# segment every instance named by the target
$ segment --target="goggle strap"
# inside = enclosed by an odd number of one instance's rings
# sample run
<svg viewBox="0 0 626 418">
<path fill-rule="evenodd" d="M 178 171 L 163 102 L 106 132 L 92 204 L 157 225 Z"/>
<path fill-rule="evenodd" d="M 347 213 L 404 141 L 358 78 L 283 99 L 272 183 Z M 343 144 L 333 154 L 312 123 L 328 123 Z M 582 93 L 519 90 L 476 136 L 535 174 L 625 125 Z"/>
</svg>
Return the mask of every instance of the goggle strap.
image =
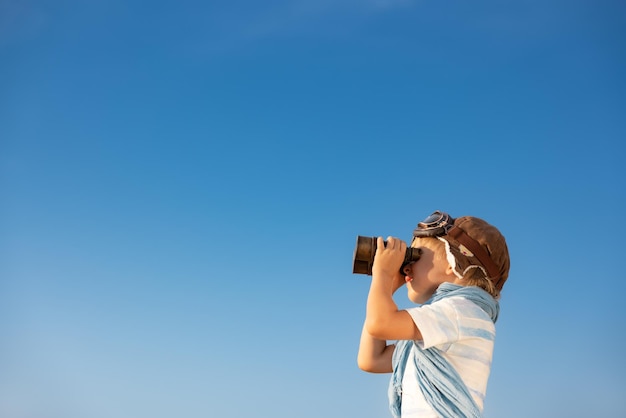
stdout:
<svg viewBox="0 0 626 418">
<path fill-rule="evenodd" d="M 447 235 L 454 239 L 469 249 L 482 264 L 488 272 L 491 279 L 496 280 L 495 285 L 499 289 L 500 279 L 499 268 L 493 261 L 487 252 L 477 241 L 470 237 L 467 233 L 457 226 L 454 226 L 449 230 Z"/>
</svg>

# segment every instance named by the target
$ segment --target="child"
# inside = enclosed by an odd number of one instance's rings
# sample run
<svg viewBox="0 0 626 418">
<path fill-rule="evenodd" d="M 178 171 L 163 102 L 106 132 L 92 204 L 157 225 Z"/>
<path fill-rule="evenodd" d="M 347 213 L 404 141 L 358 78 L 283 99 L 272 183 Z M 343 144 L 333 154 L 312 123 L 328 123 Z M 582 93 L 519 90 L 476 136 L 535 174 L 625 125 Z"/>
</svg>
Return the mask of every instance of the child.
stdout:
<svg viewBox="0 0 626 418">
<path fill-rule="evenodd" d="M 411 246 L 422 250 L 420 260 L 403 266 L 406 243 L 396 238 L 389 237 L 386 244 L 379 237 L 372 272 L 371 285 L 367 301 L 366 316 L 359 347 L 358 364 L 362 370 L 375 373 L 392 372 L 389 390 L 390 409 L 394 417 L 410 418 L 441 417 L 446 418 L 481 417 L 492 358 L 500 292 L 508 276 L 510 262 L 505 239 L 495 227 L 480 219 L 473 217 L 452 218 L 445 213 L 437 211 L 417 226 Z M 409 299 L 420 306 L 399 311 L 392 297 L 395 291 L 406 283 Z M 398 340 L 397 344 L 387 345 L 386 340 Z"/>
</svg>

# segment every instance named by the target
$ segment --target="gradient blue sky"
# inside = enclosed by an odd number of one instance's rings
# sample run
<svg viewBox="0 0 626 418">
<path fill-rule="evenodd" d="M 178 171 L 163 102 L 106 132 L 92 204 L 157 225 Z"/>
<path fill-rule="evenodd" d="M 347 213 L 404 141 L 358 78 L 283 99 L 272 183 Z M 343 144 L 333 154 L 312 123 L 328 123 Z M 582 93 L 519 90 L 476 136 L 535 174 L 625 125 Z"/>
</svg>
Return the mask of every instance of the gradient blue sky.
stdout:
<svg viewBox="0 0 626 418">
<path fill-rule="evenodd" d="M 409 240 L 414 225 L 435 209 L 482 217 L 497 225 L 507 238 L 512 258 L 511 274 L 503 293 L 495 355 L 486 404 L 485 418 L 584 417 L 623 418 L 626 414 L 624 223 L 625 208 L 626 4 L 607 0 L 448 1 L 376 0 L 183 1 L 87 0 L 0 0 L 0 415 L 4 418 L 387 417 L 386 375 L 371 375 L 357 370 L 356 355 L 369 278 L 350 274 L 355 235 L 395 235 Z M 397 304 L 410 306 L 401 291 Z"/>
</svg>

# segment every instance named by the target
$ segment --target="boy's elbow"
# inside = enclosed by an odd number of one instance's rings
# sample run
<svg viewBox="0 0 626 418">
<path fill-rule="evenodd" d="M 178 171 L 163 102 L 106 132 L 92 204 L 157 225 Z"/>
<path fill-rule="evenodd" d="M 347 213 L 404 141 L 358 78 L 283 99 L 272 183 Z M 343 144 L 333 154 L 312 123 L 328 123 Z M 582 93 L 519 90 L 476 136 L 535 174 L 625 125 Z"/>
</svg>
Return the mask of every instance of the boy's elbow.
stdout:
<svg viewBox="0 0 626 418">
<path fill-rule="evenodd" d="M 365 324 L 365 328 L 368 334 L 372 337 L 376 339 L 382 340 L 386 340 L 388 339 L 386 335 L 388 327 L 380 320 L 367 320 Z"/>
<path fill-rule="evenodd" d="M 365 372 L 372 373 L 388 373 L 392 372 L 391 356 L 386 356 L 382 354 L 378 356 L 358 356 L 357 362 L 359 369 Z"/>
<path fill-rule="evenodd" d="M 364 357 L 360 356 L 357 359 L 357 364 L 360 370 L 367 372 L 374 372 L 374 362 L 370 359 L 362 358 Z"/>
</svg>

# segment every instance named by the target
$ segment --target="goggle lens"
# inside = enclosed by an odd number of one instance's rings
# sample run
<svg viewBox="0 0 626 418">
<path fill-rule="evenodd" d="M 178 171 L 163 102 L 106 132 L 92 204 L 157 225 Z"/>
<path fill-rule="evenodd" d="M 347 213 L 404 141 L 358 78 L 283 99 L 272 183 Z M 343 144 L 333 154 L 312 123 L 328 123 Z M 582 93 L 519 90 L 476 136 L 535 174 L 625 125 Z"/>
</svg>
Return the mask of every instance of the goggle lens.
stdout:
<svg viewBox="0 0 626 418">
<path fill-rule="evenodd" d="M 446 212 L 436 211 L 435 212 L 422 221 L 418 223 L 417 228 L 414 230 L 413 237 L 436 236 L 440 236 L 445 235 L 454 223 L 454 219 L 450 217 Z"/>
</svg>

